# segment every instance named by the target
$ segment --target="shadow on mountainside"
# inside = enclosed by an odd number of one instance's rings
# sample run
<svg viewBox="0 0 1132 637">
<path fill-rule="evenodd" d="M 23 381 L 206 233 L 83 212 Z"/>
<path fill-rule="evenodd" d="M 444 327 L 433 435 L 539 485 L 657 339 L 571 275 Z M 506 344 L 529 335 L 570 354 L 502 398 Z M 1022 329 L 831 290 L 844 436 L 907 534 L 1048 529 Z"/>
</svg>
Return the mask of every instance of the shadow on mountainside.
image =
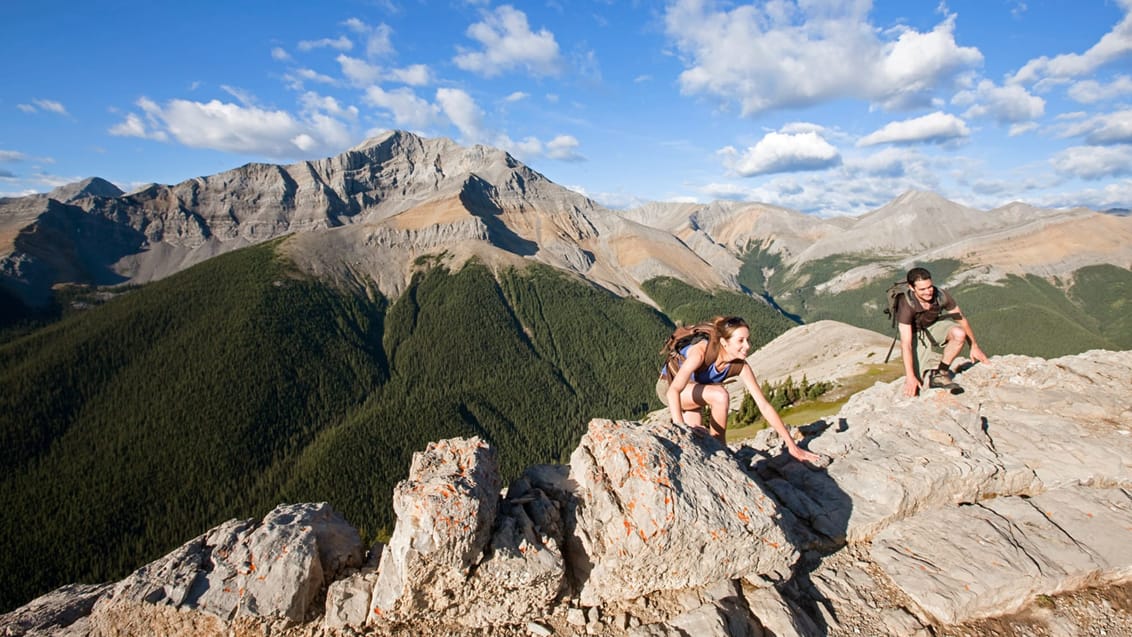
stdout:
<svg viewBox="0 0 1132 637">
<path fill-rule="evenodd" d="M 32 307 L 42 306 L 50 302 L 52 285 L 64 282 L 99 285 L 113 285 L 125 282 L 127 278 L 113 270 L 113 266 L 124 257 L 141 251 L 145 243 L 145 235 L 126 224 L 117 222 L 98 214 L 88 214 L 78 207 L 50 200 L 34 225 L 21 229 L 14 241 L 15 251 L 29 256 L 21 264 L 18 276 L 5 275 L 4 286 Z"/>
<path fill-rule="evenodd" d="M 513 231 L 498 218 L 503 212 L 495 198 L 496 190 L 492 184 L 472 174 L 465 183 L 459 195 L 461 201 L 470 213 L 482 220 L 488 232 L 489 238 L 492 244 L 520 256 L 533 256 L 538 250 L 538 244 L 523 238 Z"/>
</svg>

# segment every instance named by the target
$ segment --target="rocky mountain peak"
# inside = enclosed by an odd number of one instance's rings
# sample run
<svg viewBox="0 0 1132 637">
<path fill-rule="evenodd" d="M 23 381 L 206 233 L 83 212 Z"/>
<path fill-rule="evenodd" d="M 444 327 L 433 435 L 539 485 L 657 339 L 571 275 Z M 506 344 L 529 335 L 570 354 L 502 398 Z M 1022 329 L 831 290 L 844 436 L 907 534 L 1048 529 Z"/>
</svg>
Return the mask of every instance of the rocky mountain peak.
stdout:
<svg viewBox="0 0 1132 637">
<path fill-rule="evenodd" d="M 92 177 L 87 179 L 58 187 L 48 193 L 46 197 L 65 203 L 69 203 L 85 197 L 96 197 L 111 198 L 120 196 L 125 193 L 112 183 L 99 177 Z"/>
</svg>

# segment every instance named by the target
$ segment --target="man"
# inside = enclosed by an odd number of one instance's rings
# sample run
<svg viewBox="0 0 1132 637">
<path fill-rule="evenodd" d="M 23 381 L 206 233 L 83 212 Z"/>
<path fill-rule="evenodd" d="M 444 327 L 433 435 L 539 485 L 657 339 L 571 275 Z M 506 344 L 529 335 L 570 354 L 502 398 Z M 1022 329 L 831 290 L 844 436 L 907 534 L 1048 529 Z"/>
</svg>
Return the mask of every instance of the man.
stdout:
<svg viewBox="0 0 1132 637">
<path fill-rule="evenodd" d="M 896 305 L 896 317 L 905 372 L 904 394 L 910 397 L 916 395 L 922 386 L 921 379 L 926 376 L 929 387 L 948 389 L 956 393 L 961 390 L 955 383 L 950 366 L 969 340 L 970 346 L 970 358 L 979 362 L 987 362 L 987 357 L 978 345 L 969 322 L 962 314 L 954 298 L 944 290 L 934 287 L 930 272 L 923 268 L 913 268 L 906 275 L 911 294 L 899 296 Z M 935 348 L 941 346 L 943 350 L 937 368 L 930 367 L 935 361 Z"/>
</svg>

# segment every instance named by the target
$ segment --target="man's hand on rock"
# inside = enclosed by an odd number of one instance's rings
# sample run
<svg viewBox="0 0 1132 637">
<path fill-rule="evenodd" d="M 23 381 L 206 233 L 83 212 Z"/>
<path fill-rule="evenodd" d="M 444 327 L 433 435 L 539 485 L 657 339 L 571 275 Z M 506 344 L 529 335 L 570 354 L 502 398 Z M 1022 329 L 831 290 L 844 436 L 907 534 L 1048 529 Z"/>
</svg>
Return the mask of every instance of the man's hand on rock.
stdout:
<svg viewBox="0 0 1132 637">
<path fill-rule="evenodd" d="M 913 397 L 917 395 L 918 391 L 921 387 L 920 381 L 916 378 L 912 376 L 906 376 L 904 388 L 904 395 L 908 397 Z"/>
<path fill-rule="evenodd" d="M 970 349 L 970 355 L 972 359 L 978 362 L 983 363 L 989 363 L 988 358 L 978 345 L 972 345 Z"/>
</svg>

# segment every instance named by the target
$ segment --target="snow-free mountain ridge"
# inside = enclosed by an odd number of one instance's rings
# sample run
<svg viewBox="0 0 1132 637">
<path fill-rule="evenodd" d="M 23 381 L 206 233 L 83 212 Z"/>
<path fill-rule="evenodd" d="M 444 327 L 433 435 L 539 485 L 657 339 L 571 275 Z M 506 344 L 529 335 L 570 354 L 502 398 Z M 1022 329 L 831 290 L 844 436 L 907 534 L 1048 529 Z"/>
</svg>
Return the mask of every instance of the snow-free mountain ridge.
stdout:
<svg viewBox="0 0 1132 637">
<path fill-rule="evenodd" d="M 837 255 L 858 255 L 885 265 L 849 273 L 841 284 L 827 283 L 830 292 L 924 259 L 955 258 L 987 282 L 1009 274 L 1068 275 L 1082 266 L 1103 263 L 1132 267 L 1132 218 L 1080 209 L 1051 211 L 1016 202 L 990 211 L 972 209 L 928 192 L 909 192 L 862 217 L 821 218 L 762 203 L 717 201 L 705 204 L 653 203 L 628 211 L 613 211 L 544 177 L 501 150 L 479 145 L 465 147 L 445 138 L 427 138 L 393 130 L 330 158 L 284 165 L 254 163 L 217 174 L 125 193 L 105 180 L 92 178 L 43 195 L 0 200 L 0 284 L 32 306 L 46 304 L 53 286 L 65 283 L 109 284 L 153 281 L 222 253 L 288 235 L 284 248 L 304 270 L 396 297 L 405 286 L 419 256 L 443 255 L 452 268 L 473 257 L 497 267 L 539 262 L 569 272 L 621 295 L 649 300 L 640 285 L 652 277 L 671 276 L 703 289 L 737 289 L 742 254 L 754 247 L 780 256 L 786 268 Z"/>
</svg>

